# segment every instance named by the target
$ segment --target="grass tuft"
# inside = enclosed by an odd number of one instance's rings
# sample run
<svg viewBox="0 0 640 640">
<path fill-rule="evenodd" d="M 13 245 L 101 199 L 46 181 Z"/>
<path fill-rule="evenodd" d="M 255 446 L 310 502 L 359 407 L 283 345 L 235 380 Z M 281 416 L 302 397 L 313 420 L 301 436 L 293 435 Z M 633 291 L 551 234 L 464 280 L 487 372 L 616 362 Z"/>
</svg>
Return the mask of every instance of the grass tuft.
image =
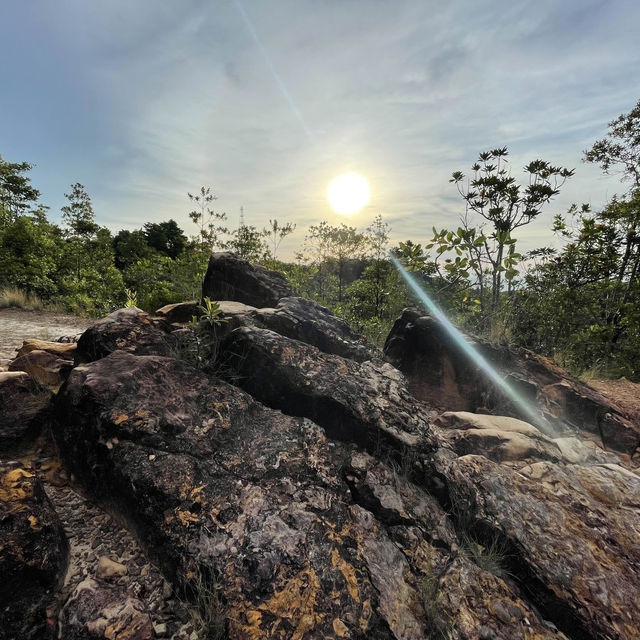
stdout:
<svg viewBox="0 0 640 640">
<path fill-rule="evenodd" d="M 40 298 L 36 295 L 27 293 L 15 287 L 7 287 L 0 290 L 0 308 L 15 308 L 29 310 L 40 311 L 44 309 L 44 304 Z"/>
</svg>

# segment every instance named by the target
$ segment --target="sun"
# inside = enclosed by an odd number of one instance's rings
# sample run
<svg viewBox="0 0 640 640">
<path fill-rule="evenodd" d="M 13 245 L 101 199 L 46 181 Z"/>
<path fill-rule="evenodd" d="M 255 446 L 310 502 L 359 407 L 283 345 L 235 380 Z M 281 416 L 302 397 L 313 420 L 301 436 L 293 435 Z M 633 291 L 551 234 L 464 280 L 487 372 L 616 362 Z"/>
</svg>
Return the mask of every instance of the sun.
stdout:
<svg viewBox="0 0 640 640">
<path fill-rule="evenodd" d="M 328 186 L 327 194 L 329 202 L 334 211 L 338 213 L 347 215 L 355 213 L 360 210 L 368 203 L 370 196 L 369 186 L 367 180 L 361 176 L 355 173 L 347 173 L 333 179 Z"/>
</svg>

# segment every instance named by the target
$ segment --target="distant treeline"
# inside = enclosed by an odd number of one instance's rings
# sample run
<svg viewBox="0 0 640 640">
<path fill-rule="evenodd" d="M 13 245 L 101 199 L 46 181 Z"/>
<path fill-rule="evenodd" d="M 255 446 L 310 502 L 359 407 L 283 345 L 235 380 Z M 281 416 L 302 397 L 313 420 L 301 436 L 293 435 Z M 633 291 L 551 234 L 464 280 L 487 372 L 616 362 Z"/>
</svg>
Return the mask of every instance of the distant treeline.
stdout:
<svg viewBox="0 0 640 640">
<path fill-rule="evenodd" d="M 244 225 L 228 230 L 226 216 L 213 208 L 215 197 L 207 186 L 188 196 L 184 212 L 176 212 L 176 219 L 192 219 L 198 230 L 188 238 L 175 220 L 144 224 L 136 231 L 123 230 L 114 235 L 97 223 L 91 200 L 82 184 L 72 185 L 62 212 L 62 227 L 50 222 L 28 175 L 32 165 L 27 162 L 12 163 L 0 158 L 0 290 L 14 291 L 75 314 L 101 315 L 129 303 L 151 312 L 165 304 L 197 298 L 210 252 L 224 249 L 283 273 L 303 295 L 324 304 L 380 345 L 401 308 L 415 303 L 389 258 L 391 250 L 452 318 L 464 328 L 491 339 L 526 347 L 554 358 L 575 372 L 640 379 L 640 104 L 610 123 L 607 135 L 584 154 L 584 160 L 620 174 L 630 188 L 598 211 L 574 204 L 565 216 L 554 217 L 552 230 L 565 240 L 561 250 L 542 247 L 525 254 L 518 252 L 516 231 L 540 216 L 574 171 L 535 159 L 524 168 L 525 179 L 520 183 L 509 166 L 506 147 L 482 152 L 467 175 L 456 171 L 450 179 L 462 198 L 462 223 L 457 229 L 438 229 L 390 247 L 389 226 L 379 215 L 366 230 L 323 222 L 309 228 L 294 260 L 283 261 L 278 256 L 281 240 L 297 231 L 294 223 L 271 220 L 265 229 Z"/>
</svg>

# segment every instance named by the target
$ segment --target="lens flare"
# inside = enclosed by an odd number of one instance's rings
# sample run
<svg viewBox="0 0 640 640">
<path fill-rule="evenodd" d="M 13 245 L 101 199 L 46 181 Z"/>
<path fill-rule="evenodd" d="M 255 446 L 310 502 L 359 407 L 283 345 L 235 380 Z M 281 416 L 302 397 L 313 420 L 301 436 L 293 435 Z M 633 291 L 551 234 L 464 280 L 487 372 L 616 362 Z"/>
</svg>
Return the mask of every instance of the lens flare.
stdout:
<svg viewBox="0 0 640 640">
<path fill-rule="evenodd" d="M 514 389 L 486 359 L 482 354 L 469 343 L 465 337 L 445 315 L 432 299 L 426 294 L 412 275 L 408 273 L 396 256 L 390 253 L 391 261 L 410 287 L 430 313 L 441 323 L 457 345 L 522 412 L 529 422 L 551 437 L 557 436 L 552 426 L 541 413 Z"/>
</svg>

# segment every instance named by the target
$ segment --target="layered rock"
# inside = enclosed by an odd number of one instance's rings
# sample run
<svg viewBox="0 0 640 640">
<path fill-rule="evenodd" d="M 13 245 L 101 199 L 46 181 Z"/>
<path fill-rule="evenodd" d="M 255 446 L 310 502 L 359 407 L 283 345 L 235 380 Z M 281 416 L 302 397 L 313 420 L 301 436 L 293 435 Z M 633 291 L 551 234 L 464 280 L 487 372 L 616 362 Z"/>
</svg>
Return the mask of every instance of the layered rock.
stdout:
<svg viewBox="0 0 640 640">
<path fill-rule="evenodd" d="M 0 455 L 15 452 L 29 445 L 40 432 L 47 420 L 51 399 L 51 393 L 33 380 L 28 373 L 20 371 L 0 372 Z"/>
<path fill-rule="evenodd" d="M 0 464 L 0 577 L 0 620 L 0 639 L 40 640 L 44 638 L 53 638 L 54 621 L 47 617 L 47 606 L 53 599 L 55 590 L 63 578 L 68 556 L 68 544 L 60 522 L 32 469 L 23 466 Z"/>
<path fill-rule="evenodd" d="M 640 444 L 640 425 L 631 422 L 620 409 L 595 390 L 575 379 L 545 358 L 524 349 L 500 347 L 467 335 L 463 338 L 486 359 L 524 400 L 536 407 L 557 433 L 571 435 L 581 432 L 599 440 L 605 448 L 633 456 Z M 481 370 L 435 318 L 415 309 L 407 309 L 397 321 L 388 337 L 384 348 L 385 358 L 407 376 L 412 393 L 418 398 L 446 410 L 474 411 L 487 406 L 493 413 L 513 415 L 527 419 L 527 413 L 491 382 L 485 372 Z"/>
<path fill-rule="evenodd" d="M 208 268 L 203 280 L 202 291 L 202 297 L 209 297 L 212 301 L 231 300 L 240 302 L 256 307 L 275 307 L 281 298 L 294 295 L 295 291 L 283 275 L 259 265 L 254 265 L 230 252 L 221 252 L 212 254 L 209 260 Z"/>
</svg>

